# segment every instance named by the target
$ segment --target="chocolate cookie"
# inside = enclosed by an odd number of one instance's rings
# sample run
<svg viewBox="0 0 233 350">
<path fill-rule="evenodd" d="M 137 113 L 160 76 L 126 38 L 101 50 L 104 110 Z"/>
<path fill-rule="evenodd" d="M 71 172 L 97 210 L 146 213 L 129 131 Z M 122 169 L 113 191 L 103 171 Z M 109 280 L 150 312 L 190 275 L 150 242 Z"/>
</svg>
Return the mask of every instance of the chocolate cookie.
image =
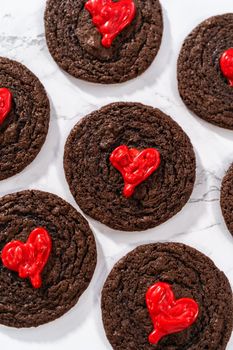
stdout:
<svg viewBox="0 0 233 350">
<path fill-rule="evenodd" d="M 219 270 L 210 259 L 198 251 L 186 245 L 175 243 L 159 243 L 140 246 L 121 259 L 114 267 L 107 279 L 102 292 L 102 313 L 105 330 L 108 338 L 114 350 L 148 350 L 152 349 L 163 350 L 167 349 L 178 350 L 224 350 L 232 332 L 233 321 L 232 316 L 233 310 L 232 293 L 230 285 L 224 273 Z M 158 329 L 160 323 L 164 322 L 164 327 L 176 326 L 183 317 L 183 321 L 189 311 L 184 305 L 187 300 L 178 300 L 182 298 L 188 298 L 198 306 L 198 314 L 193 324 L 182 331 L 171 333 L 163 336 L 157 344 L 150 344 L 148 337 L 154 328 L 148 309 L 152 306 L 156 308 L 161 317 L 157 324 Z M 168 311 L 164 305 L 164 299 L 173 299 L 161 291 L 164 283 L 169 285 L 174 294 L 176 300 L 171 307 Z M 154 284 L 160 284 L 160 290 L 157 290 L 157 295 L 148 295 L 148 289 L 154 288 Z M 166 316 L 163 312 L 168 313 L 169 318 L 166 325 Z M 175 318 L 175 314 L 180 314 L 179 320 Z M 174 306 L 179 308 L 175 310 Z"/>
<path fill-rule="evenodd" d="M 72 193 L 80 208 L 88 215 L 115 229 L 131 231 L 151 228 L 164 222 L 181 210 L 191 195 L 195 179 L 195 156 L 189 139 L 180 127 L 169 117 L 157 109 L 137 103 L 113 103 L 87 116 L 73 128 L 65 146 L 64 163 L 65 174 Z M 122 145 L 142 151 L 151 150 L 160 154 L 160 164 L 155 171 L 135 188 L 133 194 L 128 198 L 123 195 L 124 182 L 122 175 L 110 162 L 110 155 Z"/>
<path fill-rule="evenodd" d="M 0 245 L 2 260 L 0 266 L 0 293 L 1 297 L 0 310 L 0 323 L 12 327 L 34 327 L 56 319 L 61 316 L 76 304 L 79 298 L 88 286 L 94 272 L 96 264 L 96 251 L 95 240 L 87 222 L 73 207 L 62 199 L 52 194 L 38 191 L 31 190 L 8 195 L 0 199 Z M 38 227 L 47 230 L 52 242 L 52 248 L 47 262 L 41 274 L 42 284 L 40 288 L 34 288 L 29 278 L 22 278 L 15 272 L 5 267 L 3 250 L 7 248 L 6 244 L 15 240 L 25 243 L 29 241 L 32 231 Z M 25 272 L 21 266 L 21 274 Z M 42 248 L 41 255 L 45 253 Z M 10 257 L 8 251 L 8 262 Z M 23 243 L 16 242 L 18 245 Z"/>
<path fill-rule="evenodd" d="M 178 82 L 180 95 L 187 107 L 197 115 L 207 121 L 221 127 L 233 129 L 233 82 L 233 49 L 233 13 L 210 18 L 205 21 L 195 28 L 190 35 L 186 38 L 181 51 L 178 62 Z"/>
<path fill-rule="evenodd" d="M 45 26 L 47 43 L 51 54 L 60 67 L 75 77 L 85 80 L 98 83 L 120 83 L 136 77 L 145 71 L 149 67 L 156 55 L 159 49 L 161 41 L 163 29 L 163 24 L 161 8 L 159 0 L 125 0 L 118 3 L 108 0 L 103 2 L 102 0 L 48 0 L 45 15 Z M 110 18 L 105 19 L 101 18 L 101 22 L 105 20 L 108 23 L 102 26 L 106 31 L 106 25 L 110 23 L 116 31 L 123 26 L 123 30 L 116 36 L 109 47 L 105 47 L 102 42 L 102 36 L 99 30 L 93 22 L 91 13 L 87 9 L 87 2 L 90 4 L 88 8 L 98 5 L 98 13 L 95 8 L 94 12 L 98 18 L 95 22 L 100 22 L 100 16 L 110 13 Z M 129 9 L 126 6 L 136 7 L 136 11 L 132 21 L 124 28 L 125 12 L 127 17 Z M 113 8 L 113 17 L 111 17 L 111 8 Z"/>
<path fill-rule="evenodd" d="M 231 234 L 233 235 L 233 164 L 232 164 L 225 176 L 222 183 L 221 194 L 221 205 L 223 216 L 225 220 L 227 226 Z"/>
<path fill-rule="evenodd" d="M 4 58 L 0 58 L 0 125 L 0 180 L 10 177 L 20 172 L 33 161 L 39 152 L 46 138 L 49 124 L 50 110 L 49 102 L 44 88 L 36 76 L 20 63 Z"/>
</svg>

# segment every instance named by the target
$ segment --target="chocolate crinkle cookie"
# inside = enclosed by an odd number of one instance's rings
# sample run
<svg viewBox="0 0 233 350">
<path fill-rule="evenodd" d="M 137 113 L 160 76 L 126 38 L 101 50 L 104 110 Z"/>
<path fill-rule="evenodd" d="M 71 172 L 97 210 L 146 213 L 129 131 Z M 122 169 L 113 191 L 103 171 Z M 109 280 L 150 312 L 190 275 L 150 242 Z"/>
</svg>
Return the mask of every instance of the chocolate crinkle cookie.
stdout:
<svg viewBox="0 0 233 350">
<path fill-rule="evenodd" d="M 91 281 L 96 265 L 96 249 L 95 240 L 87 222 L 73 207 L 62 199 L 50 193 L 32 190 L 28 190 L 8 195 L 0 199 L 0 248 L 1 252 L 0 271 L 0 293 L 1 297 L 0 308 L 0 323 L 7 326 L 20 328 L 25 327 L 34 327 L 52 321 L 61 316 L 74 306 Z"/>
<path fill-rule="evenodd" d="M 0 57 L 0 155 L 0 180 L 10 177 L 20 172 L 33 161 L 39 152 L 46 138 L 49 126 L 50 110 L 49 101 L 44 88 L 36 76 L 23 65 L 15 61 Z"/>
<path fill-rule="evenodd" d="M 177 243 L 159 243 L 140 246 L 121 259 L 114 267 L 106 280 L 102 293 L 102 316 L 107 337 L 114 350 L 204 350 L 225 350 L 232 331 L 233 321 L 233 304 L 231 287 L 224 273 L 219 270 L 211 260 L 200 252 L 188 246 Z"/>
<path fill-rule="evenodd" d="M 80 208 L 88 215 L 114 229 L 128 231 L 139 231 L 154 227 L 164 222 L 179 212 L 188 200 L 193 189 L 195 178 L 195 157 L 193 148 L 188 137 L 177 123 L 158 109 L 137 103 L 114 103 L 104 107 L 82 119 L 72 130 L 65 145 L 64 164 L 65 174 L 71 191 Z"/>
<path fill-rule="evenodd" d="M 183 45 L 178 62 L 178 79 L 179 91 L 182 98 L 187 107 L 197 115 L 207 121 L 223 128 L 233 129 L 233 13 L 221 15 L 209 18 L 196 27 L 186 39 Z"/>
<path fill-rule="evenodd" d="M 221 190 L 221 205 L 223 216 L 225 220 L 227 226 L 231 234 L 233 235 L 233 164 L 232 164 L 226 174 L 223 180 Z"/>
<path fill-rule="evenodd" d="M 163 29 L 163 23 L 161 7 L 158 0 L 126 0 L 122 1 L 102 0 L 48 0 L 45 15 L 45 20 L 46 40 L 51 54 L 60 67 L 75 77 L 85 80 L 97 83 L 120 83 L 138 76 L 148 68 L 154 59 L 160 47 Z"/>
</svg>

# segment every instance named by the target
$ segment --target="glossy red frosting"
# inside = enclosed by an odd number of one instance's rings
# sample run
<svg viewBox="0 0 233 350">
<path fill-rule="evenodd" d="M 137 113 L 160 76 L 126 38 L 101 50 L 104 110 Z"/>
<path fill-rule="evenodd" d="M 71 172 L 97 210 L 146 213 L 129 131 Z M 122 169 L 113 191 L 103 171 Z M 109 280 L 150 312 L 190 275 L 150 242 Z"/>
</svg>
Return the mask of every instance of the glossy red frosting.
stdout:
<svg viewBox="0 0 233 350">
<path fill-rule="evenodd" d="M 148 178 L 159 166 L 161 161 L 160 158 L 160 154 L 158 150 L 153 148 L 144 149 L 140 151 L 135 148 L 130 149 L 125 145 L 121 145 L 115 149 L 112 153 L 110 157 L 110 161 L 113 166 L 122 174 L 125 184 L 124 188 L 123 193 L 125 197 L 129 197 L 133 195 L 136 186 L 137 186 Z"/>
<path fill-rule="evenodd" d="M 149 342 L 152 344 L 157 344 L 161 339 L 167 335 L 174 333 L 180 332 L 191 326 L 197 319 L 199 312 L 199 308 L 197 303 L 193 299 L 187 298 L 178 299 L 176 300 L 171 286 L 167 283 L 162 282 L 158 282 L 151 286 L 148 290 L 146 294 L 146 301 L 147 307 L 153 323 L 154 329 L 149 336 Z"/>
<path fill-rule="evenodd" d="M 41 228 L 37 228 L 31 232 L 26 243 L 16 240 L 10 242 L 3 248 L 1 256 L 3 265 L 7 268 L 14 271 L 18 272 L 20 278 L 29 278 L 34 288 L 40 288 L 42 284 L 41 274 L 48 260 L 51 250 L 52 246 L 52 242 L 51 238 L 49 234 L 45 229 Z"/>
<path fill-rule="evenodd" d="M 102 34 L 102 45 L 107 48 L 111 47 L 113 40 L 118 36 L 120 32 L 132 22 L 135 16 L 136 12 L 136 8 L 135 4 L 133 0 L 121 0 L 114 2 L 111 0 L 88 0 L 85 5 L 85 8 L 91 13 L 92 17 L 93 24 L 97 27 L 98 31 Z"/>
<path fill-rule="evenodd" d="M 233 48 L 230 48 L 224 52 L 221 56 L 220 61 L 220 67 L 223 75 L 225 76 L 229 83 L 229 85 L 233 87 Z"/>
<path fill-rule="evenodd" d="M 12 106 L 12 95 L 9 89 L 2 87 L 4 88 L 0 88 L 0 125 L 2 124 L 11 110 Z"/>
</svg>

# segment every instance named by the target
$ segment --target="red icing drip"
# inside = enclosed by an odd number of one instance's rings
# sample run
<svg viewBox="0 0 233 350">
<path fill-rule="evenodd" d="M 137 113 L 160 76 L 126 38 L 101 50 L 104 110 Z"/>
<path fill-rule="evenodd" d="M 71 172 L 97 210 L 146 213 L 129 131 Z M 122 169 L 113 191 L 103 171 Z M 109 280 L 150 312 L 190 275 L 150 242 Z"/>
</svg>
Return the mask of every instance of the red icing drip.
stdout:
<svg viewBox="0 0 233 350">
<path fill-rule="evenodd" d="M 220 67 L 223 75 L 228 79 L 229 85 L 233 87 L 233 48 L 229 48 L 229 49 L 225 51 L 222 55 L 220 59 Z"/>
<path fill-rule="evenodd" d="M 0 88 L 0 125 L 3 123 L 10 111 L 12 107 L 12 95 L 9 89 L 5 88 Z"/>
<path fill-rule="evenodd" d="M 40 288 L 42 283 L 41 277 L 41 273 L 43 269 L 46 264 L 50 254 L 52 246 L 52 241 L 50 236 L 46 230 L 42 228 L 37 228 L 31 232 L 26 243 L 21 243 L 23 242 L 17 240 L 10 242 L 3 248 L 1 257 L 3 265 L 9 269 L 18 272 L 20 278 L 29 278 L 34 288 Z"/>
<path fill-rule="evenodd" d="M 180 299 L 176 300 L 171 287 L 168 283 L 158 282 L 149 288 L 146 294 L 146 299 L 147 307 L 151 317 L 154 327 L 154 329 L 150 335 L 148 339 L 151 344 L 157 344 L 160 340 L 163 337 L 170 334 L 180 332 L 191 326 L 197 319 L 199 312 L 199 308 L 197 303 L 193 299 L 185 298 Z"/>
<path fill-rule="evenodd" d="M 136 14 L 136 7 L 133 0 L 119 0 L 118 2 L 114 2 L 111 0 L 88 0 L 85 5 L 85 8 L 89 11 L 92 16 L 92 20 L 94 24 L 102 35 L 102 45 L 107 48 L 111 46 L 113 41 L 122 30 L 132 22 Z"/>
<path fill-rule="evenodd" d="M 110 156 L 110 160 L 113 166 L 122 174 L 125 184 L 123 192 L 125 197 L 131 197 L 133 194 L 136 186 L 147 179 L 160 165 L 160 155 L 159 151 L 153 148 L 149 148 L 139 152 L 136 148 L 129 149 L 126 145 L 121 145 L 114 150 Z"/>
</svg>

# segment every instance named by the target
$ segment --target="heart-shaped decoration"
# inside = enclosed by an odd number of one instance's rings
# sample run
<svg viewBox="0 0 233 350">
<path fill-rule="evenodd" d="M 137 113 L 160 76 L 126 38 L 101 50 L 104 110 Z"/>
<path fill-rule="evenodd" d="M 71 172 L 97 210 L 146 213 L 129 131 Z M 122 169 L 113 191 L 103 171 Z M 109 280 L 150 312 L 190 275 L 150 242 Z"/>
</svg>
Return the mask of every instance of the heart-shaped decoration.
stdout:
<svg viewBox="0 0 233 350">
<path fill-rule="evenodd" d="M 148 289 L 146 295 L 146 299 L 147 307 L 151 317 L 154 326 L 154 330 L 149 336 L 149 342 L 152 344 L 157 344 L 160 340 L 163 337 L 170 334 L 180 332 L 191 326 L 196 320 L 198 316 L 199 312 L 199 308 L 197 303 L 192 299 L 188 298 L 184 298 L 176 300 L 174 294 L 170 285 L 162 282 L 158 282 Z"/>
<path fill-rule="evenodd" d="M 134 148 L 129 149 L 126 145 L 121 145 L 115 149 L 112 153 L 110 157 L 110 161 L 115 168 L 122 174 L 125 184 L 124 188 L 123 193 L 125 197 L 129 197 L 133 195 L 136 186 L 137 186 L 144 181 L 159 167 L 160 163 L 160 155 L 159 151 L 153 148 L 150 148 L 140 151 Z"/>
<path fill-rule="evenodd" d="M 220 67 L 222 72 L 224 76 L 228 79 L 229 85 L 233 87 L 233 48 L 230 48 L 223 53 L 220 59 Z"/>
<path fill-rule="evenodd" d="M 0 125 L 3 123 L 10 111 L 12 107 L 12 95 L 9 89 L 5 88 L 0 88 Z"/>
<path fill-rule="evenodd" d="M 133 21 L 136 13 L 136 8 L 135 4 L 133 0 L 121 0 L 114 2 L 111 0 L 88 0 L 85 5 L 85 8 L 89 11 L 92 16 L 92 20 L 94 24 L 102 35 L 102 45 L 107 48 L 111 46 L 113 41 L 120 32 Z"/>
<path fill-rule="evenodd" d="M 17 240 L 10 242 L 3 248 L 1 256 L 2 260 L 4 266 L 11 270 L 18 272 L 20 278 L 29 278 L 34 288 L 40 288 L 42 283 L 41 277 L 41 273 L 45 266 L 49 257 L 51 251 L 52 245 L 51 237 L 45 229 L 41 228 L 37 228 L 31 232 L 26 243 L 21 243 L 23 242 Z"/>
</svg>

